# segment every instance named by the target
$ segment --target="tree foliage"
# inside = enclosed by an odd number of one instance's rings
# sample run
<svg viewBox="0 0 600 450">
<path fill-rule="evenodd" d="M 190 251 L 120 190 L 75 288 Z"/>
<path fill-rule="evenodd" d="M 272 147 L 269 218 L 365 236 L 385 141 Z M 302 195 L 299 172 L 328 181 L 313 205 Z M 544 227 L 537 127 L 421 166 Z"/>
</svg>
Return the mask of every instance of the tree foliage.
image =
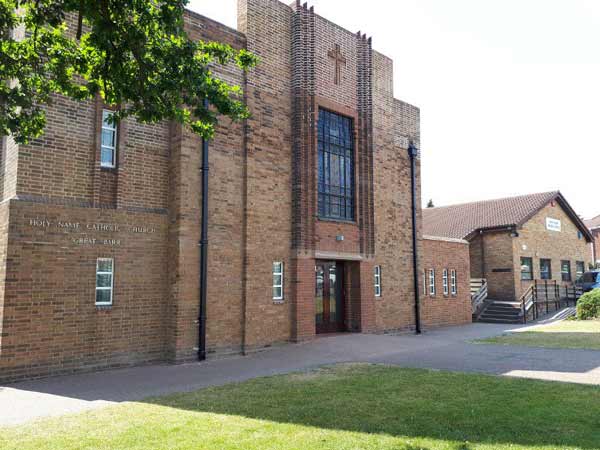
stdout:
<svg viewBox="0 0 600 450">
<path fill-rule="evenodd" d="M 0 0 L 0 135 L 12 135 L 17 142 L 25 142 L 42 134 L 46 123 L 45 106 L 52 102 L 52 94 L 61 94 L 77 100 L 93 99 L 99 94 L 106 104 L 118 108 L 113 120 L 118 121 L 131 116 L 144 123 L 154 123 L 164 120 L 172 120 L 188 126 L 196 133 L 206 138 L 212 137 L 219 113 L 235 120 L 247 117 L 248 112 L 243 102 L 241 89 L 217 77 L 210 69 L 212 65 L 234 63 L 245 70 L 256 64 L 256 56 L 244 50 L 238 51 L 225 44 L 190 40 L 184 29 L 183 13 L 188 0 Z M 214 107 L 209 109 L 205 105 L 206 100 Z"/>
</svg>

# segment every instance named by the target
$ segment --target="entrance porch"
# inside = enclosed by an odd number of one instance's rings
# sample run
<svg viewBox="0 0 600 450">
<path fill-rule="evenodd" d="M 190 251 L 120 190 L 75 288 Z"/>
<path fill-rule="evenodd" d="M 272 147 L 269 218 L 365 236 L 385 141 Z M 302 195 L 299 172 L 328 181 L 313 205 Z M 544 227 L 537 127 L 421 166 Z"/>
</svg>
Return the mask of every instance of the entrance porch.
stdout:
<svg viewBox="0 0 600 450">
<path fill-rule="evenodd" d="M 318 334 L 345 332 L 371 332 L 375 327 L 373 272 L 373 264 L 369 261 L 357 260 L 297 258 L 295 267 L 294 326 L 293 341 L 300 341 L 312 339 Z"/>
</svg>

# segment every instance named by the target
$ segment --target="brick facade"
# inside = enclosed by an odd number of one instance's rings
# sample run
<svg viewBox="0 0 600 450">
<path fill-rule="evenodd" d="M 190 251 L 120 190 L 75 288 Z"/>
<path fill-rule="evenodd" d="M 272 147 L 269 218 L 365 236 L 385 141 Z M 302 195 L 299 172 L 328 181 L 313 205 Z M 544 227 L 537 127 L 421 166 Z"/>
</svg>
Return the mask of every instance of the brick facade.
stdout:
<svg viewBox="0 0 600 450">
<path fill-rule="evenodd" d="M 467 241 L 462 240 L 424 236 L 422 244 L 423 251 L 422 262 L 423 270 L 421 274 L 421 313 L 422 325 L 424 329 L 445 325 L 458 325 L 472 322 L 472 309 L 470 287 L 470 266 L 469 245 Z M 435 272 L 435 294 L 431 294 L 429 272 L 432 268 Z M 452 289 L 452 270 L 456 275 L 456 294 Z M 447 287 L 448 293 L 446 294 L 444 288 L 444 270 L 448 276 Z"/>
<path fill-rule="evenodd" d="M 186 15 L 186 25 L 191 38 L 225 42 L 236 48 L 246 48 L 258 55 L 261 63 L 245 75 L 234 65 L 213 68 L 220 77 L 243 87 L 252 117 L 241 124 L 222 119 L 210 144 L 208 289 L 206 342 L 209 355 L 246 352 L 281 343 L 315 337 L 315 265 L 318 260 L 337 260 L 344 274 L 345 309 L 344 326 L 347 331 L 383 333 L 411 329 L 415 324 L 412 264 L 410 169 L 407 149 L 411 141 L 420 146 L 419 109 L 393 98 L 392 60 L 372 50 L 370 38 L 345 30 L 298 3 L 288 6 L 276 0 L 239 0 L 237 31 L 191 12 Z M 103 105 L 98 101 L 79 103 L 57 96 L 48 112 L 48 125 L 44 136 L 20 147 L 9 139 L 2 140 L 0 232 L 0 378 L 5 380 L 160 361 L 180 362 L 195 359 L 198 342 L 201 151 L 201 139 L 177 124 L 143 125 L 129 119 L 118 125 L 118 158 L 114 170 L 100 167 L 100 139 Z M 317 213 L 317 124 L 320 107 L 353 119 L 355 150 L 355 220 L 343 222 L 320 219 Z M 114 257 L 114 304 L 109 307 L 94 306 L 96 258 Z M 458 298 L 449 303 L 433 302 L 424 311 L 427 327 L 462 322 L 464 305 Z M 284 301 L 272 300 L 272 262 L 284 262 Z M 444 261 L 459 267 L 464 251 L 454 243 L 443 248 Z M 374 267 L 382 266 L 383 295 L 375 298 Z M 345 61 L 338 80 L 330 52 L 338 48 Z M 416 173 L 420 205 L 420 160 Z M 468 291 L 460 278 L 460 296 Z M 460 266 L 461 277 L 469 271 Z"/>
<path fill-rule="evenodd" d="M 517 235 L 511 230 L 484 232 L 475 236 L 470 240 L 471 274 L 472 278 L 487 278 L 489 298 L 494 300 L 515 301 L 528 289 L 532 281 L 521 281 L 521 257 L 528 257 L 533 259 L 533 278 L 540 280 L 540 259 L 551 259 L 552 279 L 562 284 L 561 269 L 561 261 L 567 261 L 571 263 L 572 280 L 576 279 L 576 262 L 584 262 L 586 270 L 591 262 L 589 244 L 577 226 L 564 210 L 558 202 L 553 202 L 540 210 L 521 227 L 515 230 Z M 561 220 L 561 231 L 549 231 L 546 226 L 546 218 Z"/>
<path fill-rule="evenodd" d="M 551 259 L 552 279 L 562 284 L 566 283 L 562 281 L 561 272 L 561 261 L 569 261 L 571 269 L 571 280 L 575 282 L 576 274 L 576 262 L 583 262 L 586 270 L 591 262 L 589 251 L 589 244 L 576 225 L 557 202 L 553 202 L 541 210 L 524 225 L 518 232 L 519 236 L 513 240 L 515 293 L 517 300 L 529 288 L 530 282 L 521 281 L 521 257 L 533 257 L 533 270 L 535 279 L 540 279 L 540 259 Z M 561 231 L 551 231 L 546 228 L 546 218 L 561 220 Z"/>
<path fill-rule="evenodd" d="M 596 267 L 600 266 L 600 228 L 596 228 L 591 230 L 594 240 L 591 245 L 592 251 L 592 261 Z"/>
</svg>

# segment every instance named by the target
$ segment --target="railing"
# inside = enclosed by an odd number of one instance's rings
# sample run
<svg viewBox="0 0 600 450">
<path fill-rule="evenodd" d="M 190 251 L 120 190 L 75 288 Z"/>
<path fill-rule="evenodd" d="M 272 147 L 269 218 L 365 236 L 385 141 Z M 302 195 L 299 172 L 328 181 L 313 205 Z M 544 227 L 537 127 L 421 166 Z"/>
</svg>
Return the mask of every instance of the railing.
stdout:
<svg viewBox="0 0 600 450">
<path fill-rule="evenodd" d="M 523 319 L 523 323 L 526 324 L 528 315 L 532 307 L 536 306 L 537 298 L 537 290 L 535 282 L 533 285 L 531 285 L 521 297 L 520 300 L 521 308 L 521 312 Z M 533 317 L 534 321 L 537 317 L 537 307 L 534 307 Z"/>
<path fill-rule="evenodd" d="M 555 309 L 558 310 L 563 306 L 563 301 L 568 307 L 571 302 L 575 305 L 583 293 L 581 288 L 571 284 L 566 284 L 562 286 L 555 280 L 535 280 L 533 284 L 527 289 L 520 299 L 521 308 L 521 312 L 523 319 L 523 323 L 527 323 L 529 312 L 532 311 L 532 317 L 534 321 L 539 317 L 540 309 L 544 309 L 547 315 L 550 311 L 549 306 L 553 304 Z"/>
<path fill-rule="evenodd" d="M 488 285 L 486 279 L 472 279 L 471 284 L 472 313 L 476 314 L 487 298 L 488 294 Z"/>
</svg>

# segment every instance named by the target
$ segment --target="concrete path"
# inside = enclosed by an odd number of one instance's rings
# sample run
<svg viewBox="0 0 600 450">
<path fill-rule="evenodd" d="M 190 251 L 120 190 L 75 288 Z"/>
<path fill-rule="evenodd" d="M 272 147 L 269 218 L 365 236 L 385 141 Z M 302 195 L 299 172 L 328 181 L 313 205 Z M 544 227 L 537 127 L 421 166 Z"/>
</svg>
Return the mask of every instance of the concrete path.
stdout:
<svg viewBox="0 0 600 450">
<path fill-rule="evenodd" d="M 252 378 L 315 368 L 327 364 L 350 362 L 383 363 L 409 367 L 488 373 L 502 375 L 600 385 L 600 351 L 582 350 L 545 349 L 509 346 L 474 344 L 472 340 L 499 335 L 506 331 L 520 329 L 524 327 L 487 324 L 474 324 L 465 326 L 440 329 L 418 336 L 413 335 L 389 336 L 350 334 L 319 338 L 309 343 L 283 346 L 249 356 L 174 366 L 170 365 L 150 366 L 58 377 L 35 381 L 13 384 L 0 388 L 0 426 L 19 424 L 41 417 L 54 416 L 100 407 L 117 402 L 141 400 L 147 397 L 195 390 L 204 387 L 242 381 Z"/>
</svg>

